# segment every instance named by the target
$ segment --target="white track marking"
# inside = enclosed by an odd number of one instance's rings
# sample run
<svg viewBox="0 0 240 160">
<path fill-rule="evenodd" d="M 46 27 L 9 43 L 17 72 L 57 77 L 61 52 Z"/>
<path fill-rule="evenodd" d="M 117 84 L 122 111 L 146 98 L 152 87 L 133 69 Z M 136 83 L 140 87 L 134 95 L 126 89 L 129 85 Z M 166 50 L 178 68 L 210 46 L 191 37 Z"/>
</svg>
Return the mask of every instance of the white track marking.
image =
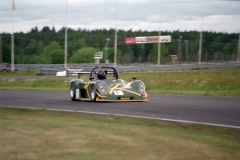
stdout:
<svg viewBox="0 0 240 160">
<path fill-rule="evenodd" d="M 56 111 L 71 112 L 83 113 L 90 114 L 106 115 L 117 116 L 126 117 L 137 118 L 150 119 L 154 120 L 158 120 L 172 122 L 178 122 L 185 123 L 198 124 L 212 126 L 220 127 L 224 127 L 231 128 L 240 129 L 240 126 L 224 125 L 212 123 L 205 123 L 193 121 L 179 120 L 172 119 L 160 118 L 151 117 L 141 116 L 132 115 L 118 114 L 107 113 L 99 112 L 80 111 L 70 110 L 53 109 L 43 108 L 24 107 L 5 106 L 3 107 L 16 108 L 33 109 L 40 109 L 52 111 Z"/>
</svg>

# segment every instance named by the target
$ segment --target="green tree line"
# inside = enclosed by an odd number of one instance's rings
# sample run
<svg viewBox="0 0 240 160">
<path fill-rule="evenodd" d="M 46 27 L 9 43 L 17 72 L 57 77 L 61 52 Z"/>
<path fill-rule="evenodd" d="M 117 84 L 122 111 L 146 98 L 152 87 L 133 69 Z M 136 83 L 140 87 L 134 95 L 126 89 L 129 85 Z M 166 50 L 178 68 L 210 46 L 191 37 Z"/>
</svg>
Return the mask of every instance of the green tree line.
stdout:
<svg viewBox="0 0 240 160">
<path fill-rule="evenodd" d="M 57 32 L 53 26 L 52 28 L 45 26 L 40 30 L 36 27 L 32 28 L 30 32 L 26 33 L 18 32 L 20 33 L 14 33 L 14 48 L 15 58 L 14 60 L 15 64 L 64 64 L 64 51 L 65 31 L 64 27 Z M 94 63 L 94 52 L 103 52 L 104 57 L 100 62 L 104 62 L 106 58 L 106 52 L 108 52 L 108 58 L 110 63 L 113 63 L 114 59 L 114 41 L 115 29 L 95 29 L 95 30 L 79 29 L 75 30 L 68 27 L 67 52 L 68 63 Z M 158 44 L 142 44 L 126 45 L 123 40 L 128 37 L 151 36 L 158 36 L 158 31 L 135 31 L 131 30 L 118 30 L 117 37 L 117 46 L 118 60 L 122 63 L 139 61 L 139 57 L 141 57 L 143 62 L 148 60 L 152 63 L 157 63 L 158 48 Z M 199 31 L 181 31 L 178 30 L 174 31 L 162 31 L 160 35 L 171 35 L 173 41 L 169 43 L 163 43 L 161 49 L 161 63 L 167 63 L 169 55 L 178 55 L 180 59 L 184 60 L 196 59 L 199 47 Z M 208 57 L 209 59 L 218 58 L 225 56 L 229 57 L 237 55 L 238 35 L 237 33 L 225 33 L 219 32 L 208 31 L 203 32 L 202 53 L 202 57 Z M 2 62 L 11 63 L 11 33 L 2 33 Z M 107 43 L 106 39 L 110 39 L 111 40 Z"/>
</svg>

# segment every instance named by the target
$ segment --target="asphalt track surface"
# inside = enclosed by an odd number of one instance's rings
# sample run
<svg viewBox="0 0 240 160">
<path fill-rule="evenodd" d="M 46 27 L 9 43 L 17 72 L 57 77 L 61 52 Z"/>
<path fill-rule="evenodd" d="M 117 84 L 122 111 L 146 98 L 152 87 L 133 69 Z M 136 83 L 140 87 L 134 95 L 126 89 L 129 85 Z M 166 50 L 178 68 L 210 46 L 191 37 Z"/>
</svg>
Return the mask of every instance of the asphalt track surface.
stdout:
<svg viewBox="0 0 240 160">
<path fill-rule="evenodd" d="M 137 117 L 161 120 L 194 123 L 236 128 L 240 129 L 240 97 L 225 97 L 203 96 L 182 96 L 160 95 L 149 95 L 149 102 L 96 102 L 96 103 L 85 101 L 71 101 L 68 92 L 54 92 L 32 91 L 9 91 L 0 90 L 0 106 L 47 109 L 50 110 L 60 110 L 74 112 L 105 114 L 124 116 Z"/>
</svg>

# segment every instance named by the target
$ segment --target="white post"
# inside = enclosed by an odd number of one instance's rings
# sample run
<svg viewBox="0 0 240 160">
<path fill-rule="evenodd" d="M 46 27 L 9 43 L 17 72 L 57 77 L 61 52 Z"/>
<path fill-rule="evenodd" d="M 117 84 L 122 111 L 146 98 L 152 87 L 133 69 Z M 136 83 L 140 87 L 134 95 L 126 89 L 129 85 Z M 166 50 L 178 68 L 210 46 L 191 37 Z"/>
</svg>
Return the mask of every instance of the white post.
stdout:
<svg viewBox="0 0 240 160">
<path fill-rule="evenodd" d="M 158 49 L 158 58 L 157 65 L 160 65 L 161 57 L 161 44 L 160 39 L 161 35 L 161 31 L 159 31 L 159 36 Z"/>
<path fill-rule="evenodd" d="M 0 35 L 0 65 L 2 62 L 2 37 L 4 37 Z"/>
<path fill-rule="evenodd" d="M 118 5 L 118 0 L 116 0 L 116 13 L 115 28 L 115 36 L 114 51 L 114 67 L 118 66 L 117 65 L 117 23 L 118 11 L 117 12 Z"/>
<path fill-rule="evenodd" d="M 106 39 L 106 43 L 105 52 L 106 50 L 105 59 L 105 63 L 108 64 L 109 64 L 108 55 L 108 51 L 109 49 L 108 44 L 110 40 L 109 38 Z"/>
<path fill-rule="evenodd" d="M 67 38 L 68 40 L 67 33 L 67 25 L 68 11 L 68 0 L 66 0 L 66 8 L 65 23 L 65 48 L 64 63 L 64 68 L 67 69 Z"/>
<path fill-rule="evenodd" d="M 240 62 L 240 31 L 239 33 L 238 46 L 238 51 L 237 62 Z"/>
<path fill-rule="evenodd" d="M 15 4 L 14 0 L 12 0 L 12 29 L 11 44 L 11 71 L 14 72 L 14 16 Z"/>
<path fill-rule="evenodd" d="M 199 43 L 199 47 L 198 60 L 198 64 L 201 64 L 201 60 L 202 48 L 202 31 L 200 31 L 200 36 Z"/>
<path fill-rule="evenodd" d="M 117 29 L 115 29 L 115 38 L 114 51 L 114 67 L 118 66 L 117 65 Z"/>
<path fill-rule="evenodd" d="M 201 64 L 202 48 L 202 36 L 203 22 L 203 14 L 204 0 L 202 0 L 202 6 L 201 11 L 202 13 L 201 14 L 202 16 L 201 17 L 200 32 L 199 46 L 198 59 L 198 64 Z"/>
<path fill-rule="evenodd" d="M 159 17 L 159 33 L 158 38 L 159 36 L 158 47 L 158 56 L 157 65 L 160 65 L 161 61 L 161 12 L 162 6 L 161 8 L 162 4 L 161 6 L 161 0 L 160 0 L 160 4 Z"/>
</svg>

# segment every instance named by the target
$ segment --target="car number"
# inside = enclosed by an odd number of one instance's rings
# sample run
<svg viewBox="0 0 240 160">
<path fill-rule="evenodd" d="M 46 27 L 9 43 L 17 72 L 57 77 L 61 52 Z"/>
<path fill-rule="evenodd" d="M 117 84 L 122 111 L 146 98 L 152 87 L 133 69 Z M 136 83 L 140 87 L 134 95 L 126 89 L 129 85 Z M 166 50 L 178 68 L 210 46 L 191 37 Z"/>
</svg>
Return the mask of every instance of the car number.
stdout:
<svg viewBox="0 0 240 160">
<path fill-rule="evenodd" d="M 119 90 L 115 90 L 114 93 L 116 95 L 124 95 L 123 91 Z"/>
</svg>

